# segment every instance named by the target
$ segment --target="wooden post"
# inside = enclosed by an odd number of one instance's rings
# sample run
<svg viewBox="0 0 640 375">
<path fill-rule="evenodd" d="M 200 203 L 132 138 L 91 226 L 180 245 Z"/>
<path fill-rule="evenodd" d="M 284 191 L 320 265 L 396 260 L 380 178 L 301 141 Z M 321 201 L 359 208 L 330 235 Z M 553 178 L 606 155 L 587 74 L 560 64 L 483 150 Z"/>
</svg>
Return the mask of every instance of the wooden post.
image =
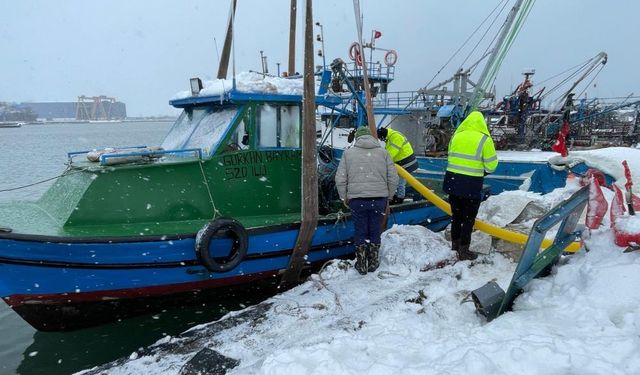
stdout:
<svg viewBox="0 0 640 375">
<path fill-rule="evenodd" d="M 291 0 L 290 15 L 289 45 L 288 75 L 291 76 L 295 74 L 295 54 L 296 24 L 297 4 L 297 0 Z"/>
<path fill-rule="evenodd" d="M 358 36 L 358 42 L 360 46 L 360 53 L 362 62 L 363 74 L 363 85 L 365 90 L 366 110 L 369 128 L 373 137 L 377 139 L 377 130 L 372 105 L 372 100 L 369 80 L 368 78 L 367 65 L 365 57 L 363 40 L 362 37 L 362 20 L 360 12 L 360 7 L 359 0 L 354 0 L 354 11 L 356 19 L 356 23 Z"/>
<path fill-rule="evenodd" d="M 220 60 L 218 72 L 217 77 L 219 79 L 227 79 L 227 74 L 229 62 L 231 47 L 233 35 L 233 26 L 237 0 L 232 0 L 232 6 L 231 13 L 229 17 L 228 25 L 225 38 L 223 49 Z"/>
<path fill-rule="evenodd" d="M 311 241 L 317 227 L 318 207 L 317 153 L 316 146 L 315 107 L 314 56 L 313 33 L 312 0 L 306 0 L 305 31 L 304 74 L 303 117 L 302 140 L 302 217 L 300 229 L 288 267 L 281 280 L 280 287 L 287 289 L 298 284 L 300 275 L 306 256 L 311 245 Z"/>
</svg>

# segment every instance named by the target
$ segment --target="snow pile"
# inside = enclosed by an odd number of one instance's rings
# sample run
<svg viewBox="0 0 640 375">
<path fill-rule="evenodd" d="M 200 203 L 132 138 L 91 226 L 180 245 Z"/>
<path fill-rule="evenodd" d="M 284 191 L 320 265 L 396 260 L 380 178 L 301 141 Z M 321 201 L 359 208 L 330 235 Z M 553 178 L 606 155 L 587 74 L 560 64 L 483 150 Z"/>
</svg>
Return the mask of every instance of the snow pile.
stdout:
<svg viewBox="0 0 640 375">
<path fill-rule="evenodd" d="M 611 147 L 607 148 L 584 151 L 573 151 L 570 156 L 576 156 L 582 158 L 588 166 L 598 169 L 605 173 L 610 175 L 615 178 L 618 186 L 624 186 L 626 180 L 624 176 L 624 170 L 621 161 L 627 160 L 631 173 L 633 181 L 640 182 L 640 149 L 624 147 Z"/>
<path fill-rule="evenodd" d="M 561 158 L 558 153 L 542 151 L 498 151 L 498 159 L 504 161 L 520 161 L 527 162 L 557 160 L 563 160 L 568 164 L 575 162 L 583 161 L 587 166 L 598 169 L 616 179 L 618 185 L 623 186 L 626 181 L 624 175 L 624 171 L 621 162 L 626 159 L 630 168 L 633 180 L 640 183 L 640 149 L 628 147 L 610 147 L 600 149 L 577 151 L 571 151 L 567 158 Z M 635 192 L 640 193 L 636 186 Z"/>
<path fill-rule="evenodd" d="M 618 231 L 622 233 L 631 234 L 635 234 L 640 232 L 640 218 L 639 214 L 634 216 L 624 216 L 620 217 L 615 220 L 615 226 Z"/>
<path fill-rule="evenodd" d="M 275 94 L 296 95 L 302 95 L 303 91 L 303 82 L 302 78 L 284 78 L 268 76 L 253 72 L 241 72 L 236 77 L 236 90 L 242 92 L 254 92 Z M 212 81 L 203 81 L 203 88 L 200 92 L 199 96 L 217 96 L 229 92 L 233 86 L 232 80 L 226 79 L 225 80 L 217 79 Z M 171 100 L 188 98 L 192 96 L 190 90 L 186 90 L 177 93 Z"/>
<path fill-rule="evenodd" d="M 391 272 L 402 272 L 406 270 L 417 271 L 427 268 L 430 268 L 442 262 L 452 258 L 456 255 L 450 248 L 450 244 L 440 235 L 435 234 L 426 228 L 419 226 L 398 226 L 396 225 L 385 232 L 380 251 L 381 263 L 387 266 Z"/>
<path fill-rule="evenodd" d="M 498 160 L 505 161 L 541 162 L 546 162 L 552 157 L 559 155 L 555 152 L 547 151 L 532 150 L 530 151 L 497 151 Z"/>
<path fill-rule="evenodd" d="M 506 191 L 496 196 L 490 196 L 480 207 L 478 218 L 491 224 L 521 233 L 529 233 L 535 221 L 561 202 L 567 199 L 581 188 L 578 179 L 569 179 L 564 188 L 556 189 L 546 195 L 520 190 Z M 493 238 L 493 244 L 499 251 L 510 252 L 513 259 L 518 259 L 522 246 Z M 477 247 L 483 247 L 477 241 L 482 240 L 491 242 L 490 236 L 477 231 L 473 233 L 472 244 Z M 557 227 L 547 232 L 546 238 L 554 238 Z"/>
</svg>

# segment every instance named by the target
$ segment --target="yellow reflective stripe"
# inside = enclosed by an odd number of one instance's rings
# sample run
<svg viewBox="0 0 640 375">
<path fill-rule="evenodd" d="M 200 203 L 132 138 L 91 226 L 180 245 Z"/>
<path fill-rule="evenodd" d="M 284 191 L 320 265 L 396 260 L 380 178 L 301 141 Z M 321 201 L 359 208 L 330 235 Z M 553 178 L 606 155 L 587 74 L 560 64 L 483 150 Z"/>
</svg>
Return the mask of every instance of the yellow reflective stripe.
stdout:
<svg viewBox="0 0 640 375">
<path fill-rule="evenodd" d="M 497 155 L 494 155 L 494 156 L 484 160 L 485 163 L 489 163 L 497 160 Z"/>
<path fill-rule="evenodd" d="M 486 135 L 483 135 L 476 150 L 476 158 L 477 156 L 478 160 L 482 160 L 482 154 L 483 148 L 485 143 L 488 138 Z"/>
<path fill-rule="evenodd" d="M 395 148 L 399 150 L 401 150 L 401 146 L 399 146 L 395 144 L 392 142 L 389 143 L 390 146 Z"/>
<path fill-rule="evenodd" d="M 468 160 L 477 161 L 481 162 L 483 160 L 482 157 L 483 148 L 485 143 L 488 138 L 486 135 L 483 135 L 476 150 L 475 155 L 463 154 L 465 153 L 450 152 L 448 155 L 451 157 L 455 157 Z"/>
<path fill-rule="evenodd" d="M 470 155 L 466 154 L 450 152 L 448 155 L 450 157 L 454 157 L 468 160 L 477 161 L 481 161 L 482 159 L 475 156 Z"/>
<path fill-rule="evenodd" d="M 452 171 L 458 170 L 463 172 L 472 173 L 475 175 L 479 176 L 483 176 L 485 171 L 484 169 L 474 168 L 455 165 L 451 166 L 451 165 L 447 167 L 447 170 Z"/>
</svg>

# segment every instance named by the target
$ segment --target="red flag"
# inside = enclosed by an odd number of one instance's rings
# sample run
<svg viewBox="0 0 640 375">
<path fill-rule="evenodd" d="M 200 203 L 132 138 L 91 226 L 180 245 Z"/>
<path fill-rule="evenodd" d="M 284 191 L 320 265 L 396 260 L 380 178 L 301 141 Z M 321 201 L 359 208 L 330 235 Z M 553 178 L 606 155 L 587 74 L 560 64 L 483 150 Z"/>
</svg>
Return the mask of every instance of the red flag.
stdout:
<svg viewBox="0 0 640 375">
<path fill-rule="evenodd" d="M 374 30 L 374 39 L 377 39 L 381 37 L 382 35 L 382 33 L 380 31 Z"/>
<path fill-rule="evenodd" d="M 556 152 L 560 153 L 562 157 L 566 157 L 568 155 L 568 151 L 566 145 L 566 136 L 569 134 L 570 128 L 569 122 L 565 120 L 562 125 L 558 133 L 556 141 L 552 146 L 551 149 Z"/>
</svg>

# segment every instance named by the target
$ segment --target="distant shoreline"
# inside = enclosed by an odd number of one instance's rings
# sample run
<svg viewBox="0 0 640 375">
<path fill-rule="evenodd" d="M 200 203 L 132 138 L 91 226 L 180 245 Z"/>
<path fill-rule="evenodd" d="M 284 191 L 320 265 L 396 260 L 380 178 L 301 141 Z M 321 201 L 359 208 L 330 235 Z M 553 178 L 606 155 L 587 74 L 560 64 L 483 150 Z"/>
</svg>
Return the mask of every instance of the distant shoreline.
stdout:
<svg viewBox="0 0 640 375">
<path fill-rule="evenodd" d="M 75 124 L 92 123 L 120 123 L 143 122 L 174 122 L 178 117 L 163 117 L 161 118 L 130 118 L 119 120 L 100 120 L 96 121 L 84 120 L 67 120 L 45 121 L 14 121 L 0 122 L 0 127 L 19 127 L 23 125 L 47 125 L 52 124 L 71 123 Z"/>
</svg>

